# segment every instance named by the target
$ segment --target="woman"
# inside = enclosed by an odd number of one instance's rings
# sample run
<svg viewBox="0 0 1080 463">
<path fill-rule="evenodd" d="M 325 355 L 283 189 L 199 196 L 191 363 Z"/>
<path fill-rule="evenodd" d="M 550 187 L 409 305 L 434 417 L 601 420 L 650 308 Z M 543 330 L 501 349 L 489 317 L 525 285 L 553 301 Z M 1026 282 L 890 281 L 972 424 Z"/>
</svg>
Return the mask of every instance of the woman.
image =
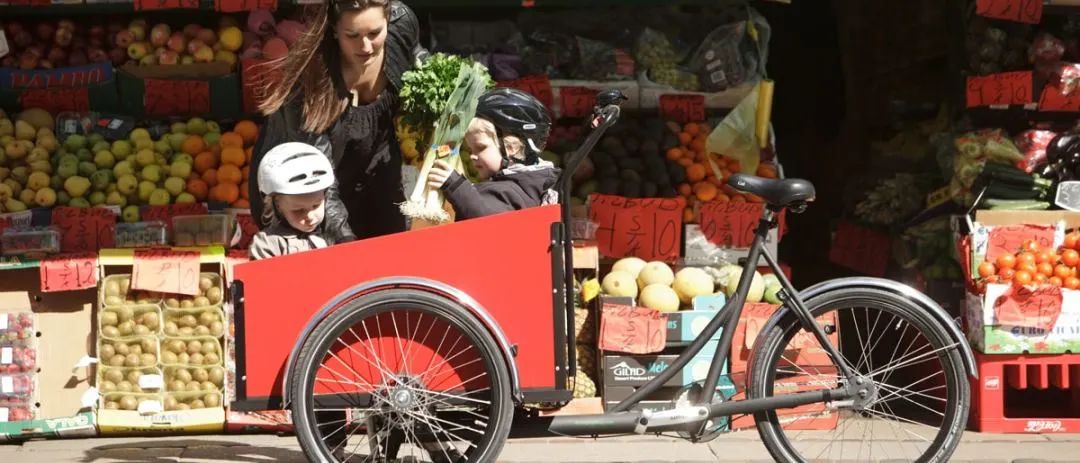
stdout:
<svg viewBox="0 0 1080 463">
<path fill-rule="evenodd" d="M 419 24 L 413 12 L 400 2 L 388 0 L 332 0 L 312 7 L 307 22 L 309 30 L 282 60 L 271 64 L 270 74 L 282 77 L 268 89 L 260 110 L 269 117 L 254 151 L 249 184 L 253 216 L 259 219 L 260 228 L 266 227 L 257 177 L 259 160 L 271 148 L 285 142 L 303 142 L 315 146 L 331 159 L 339 183 L 327 193 L 326 224 L 328 236 L 335 243 L 405 231 L 407 222 L 397 207 L 405 198 L 401 181 L 402 158 L 392 122 L 398 109 L 402 74 L 427 52 L 419 46 Z"/>
</svg>

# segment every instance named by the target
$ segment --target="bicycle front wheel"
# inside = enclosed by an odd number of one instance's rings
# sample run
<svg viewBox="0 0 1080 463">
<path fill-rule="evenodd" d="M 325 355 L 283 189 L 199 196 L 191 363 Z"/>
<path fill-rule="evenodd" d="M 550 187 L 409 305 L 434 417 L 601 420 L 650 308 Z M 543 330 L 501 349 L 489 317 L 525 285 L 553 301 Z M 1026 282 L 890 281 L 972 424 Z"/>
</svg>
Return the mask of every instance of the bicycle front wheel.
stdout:
<svg viewBox="0 0 1080 463">
<path fill-rule="evenodd" d="M 912 302 L 896 294 L 871 289 L 853 288 L 830 292 L 806 301 L 806 305 L 857 375 L 857 380 L 872 384 L 870 395 L 849 401 L 808 405 L 795 409 L 760 412 L 754 415 L 761 438 L 775 460 L 786 462 L 873 461 L 947 462 L 958 444 L 966 424 L 970 400 L 970 389 L 960 350 L 961 346 L 936 319 Z M 751 364 L 749 395 L 756 398 L 839 387 L 842 381 L 840 370 L 813 335 L 804 330 L 793 314 L 759 336 Z"/>
</svg>

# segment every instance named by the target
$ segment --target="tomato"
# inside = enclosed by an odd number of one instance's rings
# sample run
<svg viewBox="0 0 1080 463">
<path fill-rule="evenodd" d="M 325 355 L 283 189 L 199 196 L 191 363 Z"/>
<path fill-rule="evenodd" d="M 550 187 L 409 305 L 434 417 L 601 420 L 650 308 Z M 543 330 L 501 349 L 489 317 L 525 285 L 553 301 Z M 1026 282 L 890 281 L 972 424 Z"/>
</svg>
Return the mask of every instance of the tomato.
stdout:
<svg viewBox="0 0 1080 463">
<path fill-rule="evenodd" d="M 1078 245 L 1080 245 L 1080 231 L 1074 231 L 1067 234 L 1064 239 L 1063 247 L 1069 249 L 1077 249 Z"/>
<path fill-rule="evenodd" d="M 1054 266 L 1047 262 L 1043 262 L 1038 264 L 1037 265 L 1037 269 L 1038 273 L 1044 275 L 1048 277 L 1054 274 Z"/>
<path fill-rule="evenodd" d="M 1045 283 L 1048 279 L 1048 275 L 1041 273 L 1037 273 L 1033 275 L 1033 282 L 1041 284 Z"/>
<path fill-rule="evenodd" d="M 1015 271 L 1011 268 L 1003 268 L 998 272 L 998 276 L 1001 281 L 1011 281 L 1015 275 Z"/>
<path fill-rule="evenodd" d="M 1068 289 L 1072 289 L 1074 290 L 1080 288 L 1080 278 L 1075 277 L 1071 277 L 1066 279 L 1064 283 L 1064 287 Z"/>
<path fill-rule="evenodd" d="M 999 281 L 999 276 L 995 274 L 996 275 L 991 275 L 985 278 L 985 283 L 998 283 Z"/>
<path fill-rule="evenodd" d="M 1061 287 L 1063 284 L 1063 279 L 1058 277 L 1059 276 L 1054 276 L 1049 278 L 1049 283 L 1057 287 Z"/>
<path fill-rule="evenodd" d="M 1024 270 L 1016 271 L 1013 280 L 1013 284 L 1021 286 L 1031 284 L 1033 280 L 1032 274 Z"/>
<path fill-rule="evenodd" d="M 1066 265 L 1062 264 L 1058 264 L 1054 269 L 1054 275 L 1062 280 L 1064 280 L 1072 275 L 1073 269 Z"/>
<path fill-rule="evenodd" d="M 1038 273 L 1038 269 L 1037 265 L 1033 262 L 1021 261 L 1023 262 L 1019 262 L 1015 269 L 1018 271 L 1025 271 L 1033 275 Z"/>
<path fill-rule="evenodd" d="M 999 269 L 1013 269 L 1016 265 L 1016 256 L 1009 254 L 1002 254 L 997 258 L 996 263 L 996 267 Z"/>
<path fill-rule="evenodd" d="M 1021 247 L 1021 250 L 1027 252 L 1036 253 L 1040 250 L 1041 246 L 1039 244 L 1036 240 L 1029 239 L 1024 241 Z"/>
<path fill-rule="evenodd" d="M 1036 262 L 1035 253 L 1025 251 L 1017 254 L 1017 260 L 1018 264 L 1021 263 L 1030 263 L 1034 264 Z"/>
<path fill-rule="evenodd" d="M 1062 263 L 1068 266 L 1072 267 L 1076 267 L 1080 262 L 1080 251 L 1069 249 L 1062 252 L 1061 259 Z"/>
<path fill-rule="evenodd" d="M 1036 256 L 1035 260 L 1037 264 L 1050 263 L 1052 259 L 1053 253 L 1044 250 L 1039 252 Z"/>
<path fill-rule="evenodd" d="M 993 263 L 987 262 L 983 262 L 978 268 L 978 275 L 982 278 L 986 278 L 997 273 L 997 270 Z"/>
</svg>

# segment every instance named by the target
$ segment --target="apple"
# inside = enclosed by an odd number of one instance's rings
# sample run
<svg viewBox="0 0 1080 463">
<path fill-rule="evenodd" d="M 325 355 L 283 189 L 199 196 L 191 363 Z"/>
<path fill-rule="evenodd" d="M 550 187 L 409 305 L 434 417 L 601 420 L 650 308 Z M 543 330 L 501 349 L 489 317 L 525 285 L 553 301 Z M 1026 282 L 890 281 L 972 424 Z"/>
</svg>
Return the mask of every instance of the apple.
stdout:
<svg viewBox="0 0 1080 463">
<path fill-rule="evenodd" d="M 179 63 L 180 59 L 180 55 L 174 51 L 166 49 L 159 49 L 157 56 L 158 62 L 159 64 L 168 65 L 174 65 Z"/>
<path fill-rule="evenodd" d="M 136 39 L 134 40 L 141 41 L 146 39 L 147 25 L 146 21 L 142 19 L 135 19 L 129 23 L 128 30 L 132 32 Z"/>
<path fill-rule="evenodd" d="M 181 64 L 192 64 L 195 62 L 194 57 L 186 54 L 181 57 Z"/>
<path fill-rule="evenodd" d="M 63 19 L 58 22 L 58 29 L 66 29 L 70 31 L 74 32 L 76 27 L 74 22 L 69 19 Z"/>
<path fill-rule="evenodd" d="M 127 54 L 126 49 L 120 48 L 112 48 L 108 53 L 109 60 L 111 61 L 114 66 L 120 66 L 124 64 L 127 60 Z"/>
<path fill-rule="evenodd" d="M 24 29 L 12 34 L 12 42 L 19 48 L 24 48 L 30 46 L 33 42 L 34 38 L 30 32 Z"/>
<path fill-rule="evenodd" d="M 193 56 L 200 49 L 206 46 L 205 43 L 198 39 L 195 39 L 188 42 L 186 51 Z"/>
<path fill-rule="evenodd" d="M 56 31 L 56 27 L 52 23 L 46 22 L 42 22 L 37 25 L 36 30 L 36 37 L 39 41 L 44 42 L 50 42 L 52 41 Z"/>
<path fill-rule="evenodd" d="M 200 49 L 196 50 L 193 55 L 195 62 L 200 63 L 208 63 L 213 62 L 215 58 L 215 54 L 212 48 L 204 45 Z"/>
<path fill-rule="evenodd" d="M 64 28 L 60 28 L 56 31 L 54 39 L 54 43 L 59 46 L 64 47 L 71 45 L 73 37 L 73 29 Z"/>
<path fill-rule="evenodd" d="M 102 38 L 102 39 L 106 37 L 106 28 L 99 24 L 97 24 L 90 27 L 87 32 L 88 37 L 93 38 Z"/>
<path fill-rule="evenodd" d="M 38 68 L 41 69 L 54 69 L 54 67 L 53 63 L 48 60 L 44 59 L 43 59 L 38 62 Z"/>
<path fill-rule="evenodd" d="M 183 35 L 188 39 L 193 39 L 197 38 L 198 34 L 202 27 L 197 24 L 187 24 L 183 29 Z"/>
<path fill-rule="evenodd" d="M 67 62 L 68 54 L 63 48 L 57 47 L 52 47 L 46 56 L 46 59 L 51 62 L 62 65 L 66 60 Z"/>
<path fill-rule="evenodd" d="M 173 51 L 177 53 L 182 53 L 186 50 L 187 46 L 187 39 L 184 33 L 178 32 L 174 32 L 171 36 L 167 41 L 166 45 L 168 49 Z"/>
<path fill-rule="evenodd" d="M 88 51 L 85 56 L 87 61 L 96 63 L 101 62 L 110 62 L 111 60 L 110 56 L 103 49 L 99 48 L 93 48 Z"/>
<path fill-rule="evenodd" d="M 129 57 L 134 60 L 140 60 L 149 54 L 150 50 L 149 45 L 145 42 L 139 41 L 134 43 L 133 43 L 127 48 L 127 52 Z"/>
<path fill-rule="evenodd" d="M 36 54 L 28 51 L 23 53 L 20 57 L 19 62 L 19 67 L 24 70 L 32 70 L 38 67 L 40 61 L 40 57 Z"/>
<path fill-rule="evenodd" d="M 0 60 L 0 66 L 10 68 L 18 67 L 18 60 L 13 54 L 9 54 L 1 59 Z"/>
<path fill-rule="evenodd" d="M 206 28 L 202 28 L 198 33 L 196 38 L 204 43 L 209 46 L 214 46 L 218 41 L 218 37 L 214 30 Z"/>
<path fill-rule="evenodd" d="M 118 47 L 126 49 L 129 46 L 136 41 L 136 36 L 132 31 L 128 30 L 123 30 L 116 33 L 115 43 Z"/>
<path fill-rule="evenodd" d="M 172 33 L 171 28 L 166 24 L 157 24 L 151 29 L 150 38 L 150 43 L 156 47 L 164 47 L 169 40 Z"/>
<path fill-rule="evenodd" d="M 147 66 L 154 65 L 158 64 L 157 57 L 152 54 L 147 54 L 139 60 L 139 65 Z"/>
</svg>

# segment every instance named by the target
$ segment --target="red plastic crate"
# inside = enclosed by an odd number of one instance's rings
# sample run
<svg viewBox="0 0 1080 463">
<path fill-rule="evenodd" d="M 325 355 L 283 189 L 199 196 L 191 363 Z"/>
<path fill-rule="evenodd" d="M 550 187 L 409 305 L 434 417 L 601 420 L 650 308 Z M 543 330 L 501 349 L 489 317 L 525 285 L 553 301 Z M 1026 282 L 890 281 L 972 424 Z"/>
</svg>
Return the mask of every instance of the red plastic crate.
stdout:
<svg viewBox="0 0 1080 463">
<path fill-rule="evenodd" d="M 1056 355 L 987 355 L 976 353 L 980 379 L 973 386 L 971 425 L 976 431 L 998 433 L 1069 433 L 1080 432 L 1080 354 Z"/>
</svg>

